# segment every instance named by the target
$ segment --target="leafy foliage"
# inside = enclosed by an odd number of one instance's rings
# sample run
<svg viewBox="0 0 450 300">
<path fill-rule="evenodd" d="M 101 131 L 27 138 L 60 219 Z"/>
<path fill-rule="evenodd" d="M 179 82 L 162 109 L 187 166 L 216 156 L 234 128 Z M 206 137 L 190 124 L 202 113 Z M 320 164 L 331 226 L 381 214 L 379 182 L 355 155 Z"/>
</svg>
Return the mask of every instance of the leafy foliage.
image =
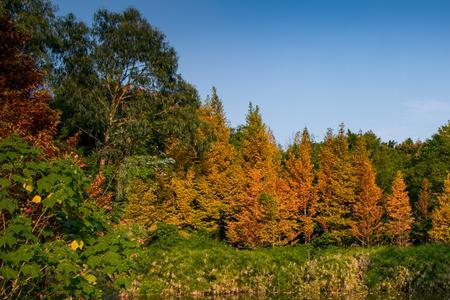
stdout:
<svg viewBox="0 0 450 300">
<path fill-rule="evenodd" d="M 14 133 L 19 135 L 35 145 L 45 149 L 47 154 L 54 154 L 56 148 L 53 141 L 59 119 L 59 113 L 48 106 L 50 100 L 50 96 L 49 92 L 42 88 L 42 74 L 35 68 L 33 60 L 23 52 L 28 43 L 28 36 L 17 28 L 7 15 L 0 14 L 0 133 L 0 137 L 4 138 Z"/>
<path fill-rule="evenodd" d="M 15 135 L 0 142 L 0 180 L 2 188 L 0 193 L 1 223 L 0 239 L 1 259 L 0 273 L 3 278 L 1 293 L 2 297 L 40 297 L 43 290 L 46 296 L 55 297 L 89 297 L 100 296 L 107 286 L 117 290 L 128 285 L 132 263 L 131 252 L 138 253 L 140 244 L 129 235 L 127 230 L 121 229 L 104 234 L 108 227 L 109 219 L 107 210 L 97 208 L 94 202 L 89 200 L 86 193 L 89 183 L 80 168 L 68 160 L 51 160 L 42 157 L 40 150 L 31 147 Z"/>
<path fill-rule="evenodd" d="M 119 13 L 102 10 L 95 12 L 92 28 L 87 26 L 70 15 L 61 20 L 59 24 L 63 46 L 57 59 L 54 82 L 56 95 L 54 105 L 62 111 L 63 126 L 70 133 L 81 132 L 81 142 L 89 149 L 99 149 L 99 166 L 102 171 L 106 165 L 118 162 L 127 155 L 148 154 L 149 147 L 154 149 L 153 154 L 166 150 L 175 142 L 189 141 L 193 129 L 195 129 L 197 117 L 196 113 L 199 103 L 196 91 L 177 74 L 177 61 L 174 49 L 168 45 L 163 34 L 149 24 L 137 10 L 131 8 Z M 187 148 L 185 154 L 190 158 L 192 148 Z"/>
</svg>

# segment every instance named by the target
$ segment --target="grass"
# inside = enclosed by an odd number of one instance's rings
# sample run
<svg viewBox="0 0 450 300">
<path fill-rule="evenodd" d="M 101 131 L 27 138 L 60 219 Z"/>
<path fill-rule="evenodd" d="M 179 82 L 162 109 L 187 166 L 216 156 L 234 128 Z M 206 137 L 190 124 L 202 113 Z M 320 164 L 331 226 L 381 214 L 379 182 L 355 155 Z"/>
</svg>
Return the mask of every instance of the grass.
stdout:
<svg viewBox="0 0 450 300">
<path fill-rule="evenodd" d="M 450 295 L 450 247 L 439 245 L 425 245 L 407 248 L 387 247 L 361 248 L 357 247 L 320 249 L 305 245 L 261 249 L 257 250 L 238 250 L 224 243 L 210 239 L 200 234 L 194 234 L 187 238 L 182 238 L 171 233 L 156 238 L 147 248 L 145 257 L 141 260 L 143 273 L 139 279 L 141 294 L 147 296 L 188 296 L 193 297 L 246 295 L 246 297 L 271 295 L 300 299 L 359 299 L 374 298 L 379 299 L 418 298 L 422 299 L 433 294 L 433 299 Z"/>
</svg>

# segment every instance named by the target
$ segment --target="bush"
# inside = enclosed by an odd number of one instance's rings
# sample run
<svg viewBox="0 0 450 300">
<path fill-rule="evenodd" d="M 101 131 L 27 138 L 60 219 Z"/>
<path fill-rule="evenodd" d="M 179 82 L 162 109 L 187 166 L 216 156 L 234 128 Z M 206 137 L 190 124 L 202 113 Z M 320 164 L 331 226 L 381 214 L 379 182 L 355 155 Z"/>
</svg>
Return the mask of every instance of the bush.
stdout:
<svg viewBox="0 0 450 300">
<path fill-rule="evenodd" d="M 133 269 L 133 259 L 139 255 L 141 244 L 136 236 L 129 230 L 120 226 L 108 232 L 110 220 L 107 209 L 96 207 L 94 202 L 88 199 L 89 180 L 85 177 L 81 169 L 69 160 L 51 160 L 42 156 L 40 150 L 31 147 L 21 139 L 13 136 L 0 142 L 0 207 L 1 211 L 0 232 L 0 270 L 1 280 L 0 297 L 5 298 L 33 298 L 100 297 L 106 289 L 117 290 L 130 285 L 129 279 Z"/>
<path fill-rule="evenodd" d="M 443 245 L 421 245 L 421 246 L 401 248 L 397 247 L 390 247 L 382 248 L 371 256 L 370 263 L 367 275 L 367 283 L 371 290 L 379 294 L 385 294 L 389 296 L 396 297 L 408 295 L 414 298 L 420 298 L 432 296 L 450 295 L 450 247 Z"/>
</svg>

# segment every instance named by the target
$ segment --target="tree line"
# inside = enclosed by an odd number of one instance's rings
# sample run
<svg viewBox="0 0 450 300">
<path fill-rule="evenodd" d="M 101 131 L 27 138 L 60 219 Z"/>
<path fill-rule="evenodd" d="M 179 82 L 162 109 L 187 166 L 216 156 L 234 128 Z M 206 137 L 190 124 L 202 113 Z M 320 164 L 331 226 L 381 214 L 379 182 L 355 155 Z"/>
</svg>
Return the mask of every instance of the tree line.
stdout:
<svg viewBox="0 0 450 300">
<path fill-rule="evenodd" d="M 432 241 L 449 242 L 450 204 L 450 123 L 443 126 L 427 141 L 382 142 L 373 132 L 353 133 L 341 124 L 337 132 L 329 129 L 323 141 L 314 141 L 306 128 L 296 135 L 294 142 L 285 149 L 277 145 L 271 131 L 263 121 L 258 107 L 250 103 L 245 124 L 232 129 L 227 121 L 221 100 L 214 87 L 208 99 L 202 101 L 194 87 L 177 72 L 177 54 L 160 31 L 153 26 L 135 9 L 130 8 L 122 12 L 113 12 L 103 9 L 95 12 L 92 24 L 83 23 L 73 15 L 57 16 L 55 7 L 46 0 L 12 1 L 2 3 L 0 134 L 3 140 L 15 133 L 30 144 L 43 150 L 46 157 L 71 159 L 82 168 L 98 191 L 95 198 L 98 206 L 114 210 L 123 221 L 137 223 L 151 232 L 162 222 L 175 225 L 183 232 L 202 230 L 241 248 L 252 248 L 313 242 L 318 245 L 374 245 L 388 243 L 402 245 Z"/>
</svg>

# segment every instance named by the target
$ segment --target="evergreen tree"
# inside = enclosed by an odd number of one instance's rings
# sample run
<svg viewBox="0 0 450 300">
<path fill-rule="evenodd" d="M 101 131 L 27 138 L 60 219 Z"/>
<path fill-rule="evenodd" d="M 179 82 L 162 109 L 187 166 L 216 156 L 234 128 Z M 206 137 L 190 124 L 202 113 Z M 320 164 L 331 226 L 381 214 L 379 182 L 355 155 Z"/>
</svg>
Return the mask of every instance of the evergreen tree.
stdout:
<svg viewBox="0 0 450 300">
<path fill-rule="evenodd" d="M 430 185 L 429 180 L 425 178 L 422 181 L 418 199 L 415 206 L 415 224 L 413 232 L 415 242 L 426 242 L 428 239 L 428 232 L 431 228 L 430 207 L 431 207 L 430 196 L 431 198 Z"/>
<path fill-rule="evenodd" d="M 419 148 L 416 152 L 409 165 L 408 172 L 408 178 L 412 192 L 419 194 L 421 182 L 425 177 L 430 183 L 430 193 L 440 193 L 443 188 L 443 184 L 450 170 L 450 120 L 448 123 L 439 128 L 437 133 L 423 143 L 421 143 Z"/>
</svg>

